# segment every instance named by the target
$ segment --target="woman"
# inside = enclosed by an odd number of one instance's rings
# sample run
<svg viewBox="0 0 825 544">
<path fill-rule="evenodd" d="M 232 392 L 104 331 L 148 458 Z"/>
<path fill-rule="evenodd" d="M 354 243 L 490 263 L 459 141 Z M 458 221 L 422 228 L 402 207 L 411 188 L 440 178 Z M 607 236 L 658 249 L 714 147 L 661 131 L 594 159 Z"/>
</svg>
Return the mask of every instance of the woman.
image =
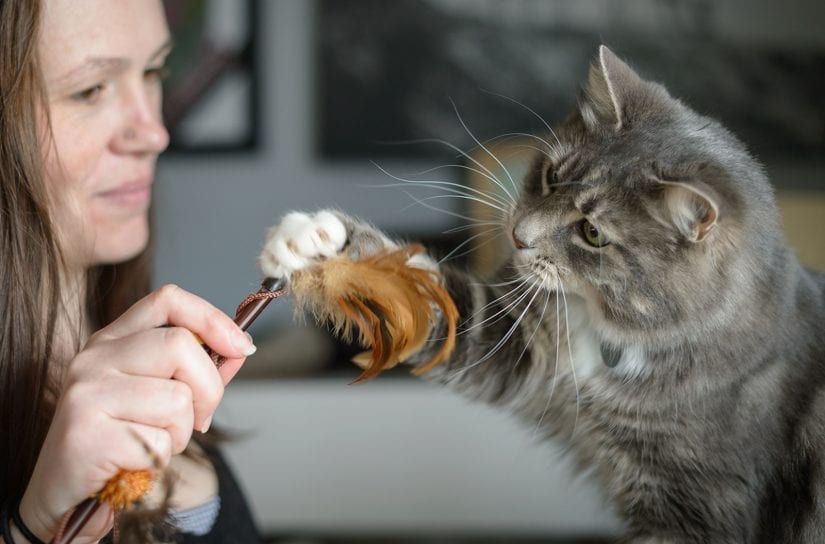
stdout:
<svg viewBox="0 0 825 544">
<path fill-rule="evenodd" d="M 194 509 L 208 519 L 195 528 L 178 519 L 183 532 L 202 533 L 221 524 L 221 518 L 231 517 L 234 530 L 249 540 L 255 534 L 244 503 L 217 497 L 233 487 L 223 465 L 197 462 L 199 448 L 190 444 L 193 431 L 206 432 L 226 385 L 255 346 L 230 318 L 206 302 L 171 285 L 147 295 L 148 211 L 156 158 L 169 141 L 160 117 L 162 71 L 171 41 L 160 0 L 31 0 L 0 3 L 0 251 L 2 343 L 0 352 L 0 434 L 4 438 L 0 458 L 0 493 L 8 529 L 0 541 L 51 540 L 64 513 L 102 487 L 119 469 L 142 469 L 170 463 L 180 476 L 171 503 L 182 511 Z M 76 542 L 96 542 L 112 529 L 113 513 L 104 506 L 87 524 Z M 230 359 L 218 372 L 202 347 L 201 341 Z M 207 534 L 192 541 L 228 541 L 225 537 Z M 194 454 L 181 456 L 187 445 Z"/>
</svg>

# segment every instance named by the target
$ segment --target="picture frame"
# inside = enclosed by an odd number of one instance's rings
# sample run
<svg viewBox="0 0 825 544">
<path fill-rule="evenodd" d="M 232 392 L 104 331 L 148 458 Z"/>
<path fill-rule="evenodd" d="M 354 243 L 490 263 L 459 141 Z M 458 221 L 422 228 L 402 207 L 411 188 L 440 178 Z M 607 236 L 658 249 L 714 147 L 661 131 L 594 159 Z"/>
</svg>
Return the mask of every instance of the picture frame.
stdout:
<svg viewBox="0 0 825 544">
<path fill-rule="evenodd" d="M 164 81 L 164 120 L 170 135 L 169 152 L 174 153 L 223 153 L 255 150 L 259 140 L 259 114 L 258 25 L 259 0 L 163 0 L 174 46 L 168 60 L 168 74 Z"/>
</svg>

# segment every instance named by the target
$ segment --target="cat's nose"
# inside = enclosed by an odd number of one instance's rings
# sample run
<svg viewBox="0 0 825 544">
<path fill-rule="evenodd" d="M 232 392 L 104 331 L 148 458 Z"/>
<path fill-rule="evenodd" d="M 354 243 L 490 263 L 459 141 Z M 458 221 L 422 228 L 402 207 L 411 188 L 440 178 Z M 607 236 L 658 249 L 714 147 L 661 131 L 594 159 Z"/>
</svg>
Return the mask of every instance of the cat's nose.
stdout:
<svg viewBox="0 0 825 544">
<path fill-rule="evenodd" d="M 522 240 L 519 235 L 516 228 L 514 227 L 511 232 L 511 235 L 514 245 L 517 250 L 521 250 L 526 249 L 529 247 L 527 243 Z"/>
</svg>

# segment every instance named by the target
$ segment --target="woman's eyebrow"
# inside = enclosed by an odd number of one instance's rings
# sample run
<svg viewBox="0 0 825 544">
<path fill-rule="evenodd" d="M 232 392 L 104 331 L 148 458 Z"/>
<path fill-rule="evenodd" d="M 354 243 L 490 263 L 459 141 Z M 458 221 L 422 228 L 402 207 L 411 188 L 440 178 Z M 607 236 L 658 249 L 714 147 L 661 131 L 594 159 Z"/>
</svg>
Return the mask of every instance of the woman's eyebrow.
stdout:
<svg viewBox="0 0 825 544">
<path fill-rule="evenodd" d="M 69 83 L 90 73 L 116 73 L 125 70 L 131 64 L 128 59 L 121 57 L 88 57 L 84 62 L 60 76 L 53 81 L 58 84 Z"/>
<path fill-rule="evenodd" d="M 155 53 L 150 56 L 149 60 L 152 61 L 162 58 L 169 54 L 172 49 L 174 44 L 173 40 L 170 36 L 156 51 Z"/>
<path fill-rule="evenodd" d="M 73 81 L 89 73 L 104 73 L 109 74 L 121 72 L 126 69 L 131 65 L 130 59 L 123 57 L 89 57 L 81 64 L 55 79 L 55 83 L 60 84 Z M 172 39 L 168 38 L 149 58 L 149 62 L 155 61 L 163 57 L 169 53 L 173 45 Z"/>
</svg>

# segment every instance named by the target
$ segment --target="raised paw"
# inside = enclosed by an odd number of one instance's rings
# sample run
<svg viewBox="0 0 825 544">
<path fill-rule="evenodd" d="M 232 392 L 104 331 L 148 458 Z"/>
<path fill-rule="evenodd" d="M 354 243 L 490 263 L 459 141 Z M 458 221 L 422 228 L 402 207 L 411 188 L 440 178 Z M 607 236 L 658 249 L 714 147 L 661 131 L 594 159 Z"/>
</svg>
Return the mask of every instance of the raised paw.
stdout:
<svg viewBox="0 0 825 544">
<path fill-rule="evenodd" d="M 285 216 L 278 225 L 269 229 L 259 261 L 261 269 L 266 276 L 275 278 L 288 277 L 294 272 L 312 265 L 322 259 L 335 256 L 342 250 L 347 240 L 347 232 L 344 223 L 331 211 L 320 211 L 314 214 L 292 212 Z"/>
</svg>

